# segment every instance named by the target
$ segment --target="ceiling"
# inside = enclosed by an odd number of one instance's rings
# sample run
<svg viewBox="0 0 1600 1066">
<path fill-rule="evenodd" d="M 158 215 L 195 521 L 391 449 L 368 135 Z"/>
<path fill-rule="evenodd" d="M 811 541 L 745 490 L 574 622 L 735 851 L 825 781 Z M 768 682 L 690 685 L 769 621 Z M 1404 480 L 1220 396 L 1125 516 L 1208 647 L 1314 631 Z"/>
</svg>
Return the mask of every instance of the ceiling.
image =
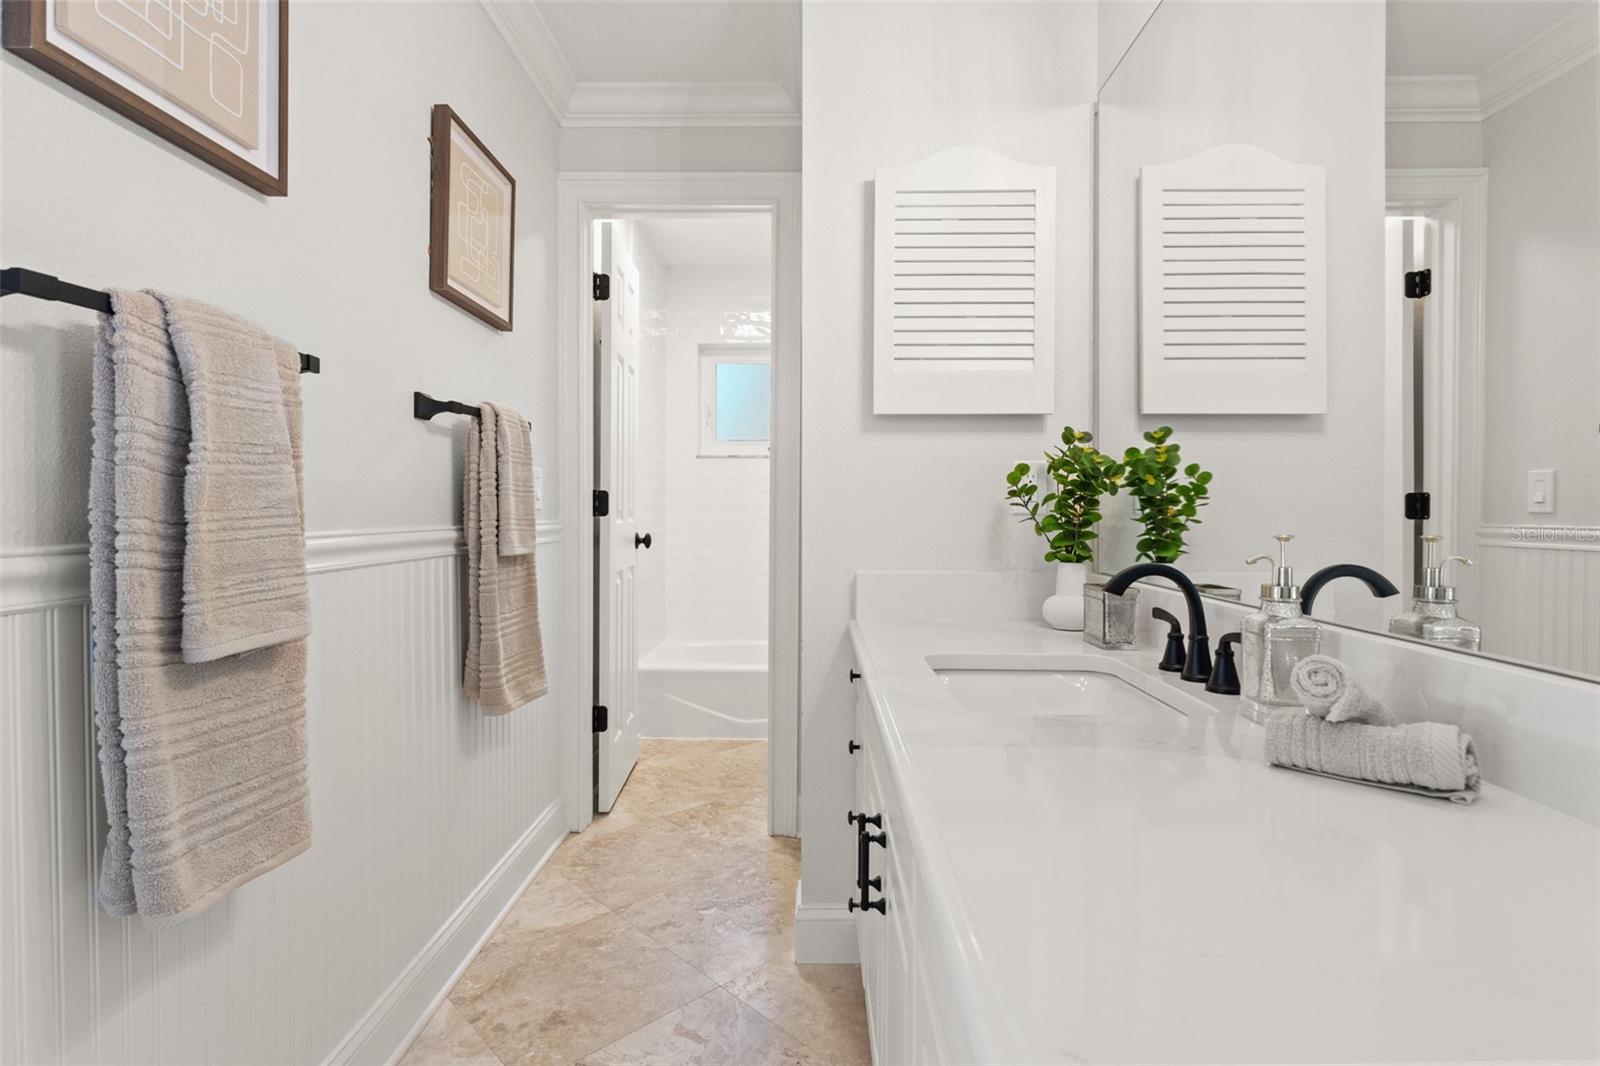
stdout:
<svg viewBox="0 0 1600 1066">
<path fill-rule="evenodd" d="M 799 124 L 800 18 L 799 0 L 482 0 L 485 6 L 563 126 L 775 126 Z"/>
<path fill-rule="evenodd" d="M 1503 59 L 1582 10 L 1594 6 L 1593 0 L 1389 0 L 1387 7 L 1387 73 L 1392 76 L 1481 75 Z"/>
<path fill-rule="evenodd" d="M 771 263 L 771 217 L 764 212 L 733 215 L 640 219 L 634 225 L 658 261 L 667 268 L 769 270 Z"/>
</svg>

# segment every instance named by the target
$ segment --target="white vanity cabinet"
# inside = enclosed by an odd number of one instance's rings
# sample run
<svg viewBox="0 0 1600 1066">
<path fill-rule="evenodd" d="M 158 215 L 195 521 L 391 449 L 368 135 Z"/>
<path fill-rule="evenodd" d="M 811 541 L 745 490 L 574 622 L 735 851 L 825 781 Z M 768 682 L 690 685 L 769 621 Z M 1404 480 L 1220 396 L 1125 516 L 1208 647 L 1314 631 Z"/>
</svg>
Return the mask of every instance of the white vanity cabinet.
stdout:
<svg viewBox="0 0 1600 1066">
<path fill-rule="evenodd" d="M 852 833 L 858 857 L 862 832 L 883 843 L 869 842 L 865 848 L 866 878 L 878 880 L 866 889 L 871 908 L 854 910 L 861 968 L 868 1013 L 874 1062 L 880 1066 L 952 1062 L 946 1027 L 959 1026 L 959 1016 L 940 1011 L 930 971 L 935 965 L 928 956 L 926 884 L 906 829 L 904 811 L 884 750 L 884 737 L 873 710 L 866 680 L 856 682 L 855 808 L 849 813 L 868 817 L 866 825 L 852 819 Z M 861 902 L 862 888 L 856 883 L 854 900 Z M 874 909 L 881 899 L 883 910 Z"/>
</svg>

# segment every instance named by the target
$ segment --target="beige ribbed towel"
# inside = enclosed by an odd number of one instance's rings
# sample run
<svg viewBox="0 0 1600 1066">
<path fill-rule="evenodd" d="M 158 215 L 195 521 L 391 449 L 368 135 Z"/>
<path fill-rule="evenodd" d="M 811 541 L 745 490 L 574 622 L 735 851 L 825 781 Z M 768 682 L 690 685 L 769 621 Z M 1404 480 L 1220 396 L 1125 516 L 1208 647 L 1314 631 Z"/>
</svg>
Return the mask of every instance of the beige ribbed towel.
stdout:
<svg viewBox="0 0 1600 1066">
<path fill-rule="evenodd" d="M 469 432 L 463 493 L 464 529 L 468 550 L 468 636 L 463 678 L 464 692 L 490 714 L 504 714 L 544 694 L 548 689 L 540 632 L 535 555 L 504 556 L 499 550 L 497 428 L 502 412 L 494 404 L 483 403 L 479 421 Z"/>
<path fill-rule="evenodd" d="M 496 405 L 497 486 L 499 523 L 498 552 L 502 557 L 532 554 L 536 546 L 536 528 L 531 433 L 529 423 L 521 414 L 508 407 Z"/>
<path fill-rule="evenodd" d="M 191 437 L 188 401 L 160 302 L 148 293 L 112 292 L 113 315 L 102 324 L 93 373 L 93 444 L 90 501 L 91 613 L 94 639 L 94 699 L 109 829 L 98 892 L 103 907 L 115 915 L 138 913 L 157 926 L 179 921 L 308 847 L 310 834 L 304 714 L 306 643 L 301 639 L 205 663 L 185 663 L 181 651 L 186 530 L 185 477 Z M 298 360 L 279 366 L 289 438 L 298 457 Z"/>
<path fill-rule="evenodd" d="M 1390 726 L 1327 722 L 1298 707 L 1271 711 L 1265 719 L 1264 750 L 1269 764 L 1465 804 L 1477 799 L 1481 791 L 1481 780 L 1472 738 L 1451 724 L 1419 723 Z"/>
<path fill-rule="evenodd" d="M 186 513 L 182 647 L 185 662 L 201 662 L 306 637 L 310 630 L 300 478 L 298 356 L 293 347 L 233 314 L 193 301 L 159 294 L 183 379 L 190 415 L 190 439 L 184 483 Z"/>
</svg>

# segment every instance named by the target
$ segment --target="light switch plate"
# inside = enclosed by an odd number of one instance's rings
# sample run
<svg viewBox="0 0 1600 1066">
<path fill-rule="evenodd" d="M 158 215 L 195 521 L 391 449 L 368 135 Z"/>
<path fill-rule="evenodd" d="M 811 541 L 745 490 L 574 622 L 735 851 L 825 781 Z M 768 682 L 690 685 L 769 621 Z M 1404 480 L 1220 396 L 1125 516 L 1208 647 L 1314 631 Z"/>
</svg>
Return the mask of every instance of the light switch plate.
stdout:
<svg viewBox="0 0 1600 1066">
<path fill-rule="evenodd" d="M 542 468 L 535 467 L 533 471 L 533 489 L 535 510 L 542 510 L 543 502 L 544 475 Z"/>
<path fill-rule="evenodd" d="M 1540 469 L 1528 471 L 1527 496 L 1527 512 L 1532 513 L 1553 513 L 1555 501 L 1555 471 L 1551 469 Z"/>
</svg>

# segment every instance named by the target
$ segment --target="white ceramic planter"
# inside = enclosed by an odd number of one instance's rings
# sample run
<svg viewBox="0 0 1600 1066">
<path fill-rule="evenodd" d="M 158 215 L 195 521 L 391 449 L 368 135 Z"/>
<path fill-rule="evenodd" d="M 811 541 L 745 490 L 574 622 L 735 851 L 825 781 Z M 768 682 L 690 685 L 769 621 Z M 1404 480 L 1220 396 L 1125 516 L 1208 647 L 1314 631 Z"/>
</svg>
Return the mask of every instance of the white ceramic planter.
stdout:
<svg viewBox="0 0 1600 1066">
<path fill-rule="evenodd" d="M 1081 631 L 1084 627 L 1084 609 L 1083 592 L 1088 570 L 1087 563 L 1057 563 L 1055 593 L 1043 602 L 1042 614 L 1045 621 L 1055 629 L 1070 631 Z"/>
</svg>

